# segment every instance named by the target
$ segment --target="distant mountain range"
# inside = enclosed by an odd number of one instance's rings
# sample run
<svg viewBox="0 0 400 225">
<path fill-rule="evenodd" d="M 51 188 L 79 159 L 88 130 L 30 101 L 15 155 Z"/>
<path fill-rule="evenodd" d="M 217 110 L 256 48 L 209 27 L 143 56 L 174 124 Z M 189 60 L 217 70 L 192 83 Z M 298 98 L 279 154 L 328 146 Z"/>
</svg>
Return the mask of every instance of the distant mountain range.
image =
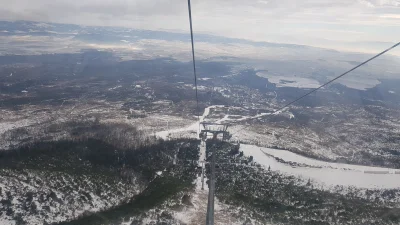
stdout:
<svg viewBox="0 0 400 225">
<path fill-rule="evenodd" d="M 39 36 L 48 35 L 70 36 L 74 35 L 76 39 L 88 41 L 107 42 L 120 42 L 121 40 L 128 39 L 131 41 L 141 39 L 152 39 L 172 41 L 186 41 L 190 40 L 190 36 L 188 33 L 184 33 L 161 31 L 144 30 L 119 27 L 84 26 L 69 24 L 47 23 L 28 21 L 17 21 L 13 22 L 7 21 L 0 21 L 0 36 L 19 35 L 26 34 Z M 225 44 L 229 43 L 246 44 L 256 46 L 274 47 L 307 48 L 312 48 L 304 45 L 287 44 L 266 42 L 259 42 L 242 39 L 232 38 L 203 34 L 196 34 L 195 37 L 196 41 L 200 42 L 217 43 L 215 44 L 221 43 Z"/>
</svg>

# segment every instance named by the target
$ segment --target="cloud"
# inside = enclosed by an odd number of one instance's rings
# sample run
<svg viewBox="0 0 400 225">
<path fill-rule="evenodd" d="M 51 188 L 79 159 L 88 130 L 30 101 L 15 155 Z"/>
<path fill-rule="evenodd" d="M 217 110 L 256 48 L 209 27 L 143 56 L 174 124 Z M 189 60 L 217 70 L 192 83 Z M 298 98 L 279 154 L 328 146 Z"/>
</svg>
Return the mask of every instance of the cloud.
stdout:
<svg viewBox="0 0 400 225">
<path fill-rule="evenodd" d="M 400 19 L 400 14 L 385 14 L 380 16 L 383 18 L 398 19 Z"/>
<path fill-rule="evenodd" d="M 364 1 L 369 3 L 377 7 L 399 7 L 400 5 L 400 1 L 398 0 L 364 0 Z"/>
<path fill-rule="evenodd" d="M 268 41 L 301 44 L 307 44 L 311 43 L 316 46 L 329 47 L 323 40 L 342 41 L 370 41 L 395 42 L 396 37 L 400 37 L 400 26 L 397 20 L 400 16 L 400 0 L 357 0 L 353 1 L 345 0 L 256 0 L 252 1 L 244 0 L 192 0 L 193 19 L 195 33 L 205 33 L 238 38 L 244 38 L 259 41 Z M 0 19 L 7 20 L 30 20 L 50 22 L 71 23 L 85 25 L 120 26 L 156 30 L 171 30 L 183 32 L 188 32 L 187 2 L 183 0 L 62 0 L 0 0 L 3 6 L 0 10 Z"/>
</svg>

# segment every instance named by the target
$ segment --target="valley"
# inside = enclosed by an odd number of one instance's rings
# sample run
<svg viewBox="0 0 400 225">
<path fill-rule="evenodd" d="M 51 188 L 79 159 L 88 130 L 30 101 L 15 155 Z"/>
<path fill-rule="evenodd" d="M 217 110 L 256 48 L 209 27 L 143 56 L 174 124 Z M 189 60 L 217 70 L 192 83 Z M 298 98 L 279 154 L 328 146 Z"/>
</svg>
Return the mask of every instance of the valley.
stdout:
<svg viewBox="0 0 400 225">
<path fill-rule="evenodd" d="M 30 22 L 0 22 L 8 32 L 0 32 L 0 39 L 8 41 L 10 48 L 0 48 L 0 224 L 11 225 L 33 224 L 108 225 L 200 224 L 205 223 L 210 172 L 211 148 L 216 148 L 215 224 L 291 224 L 308 225 L 365 224 L 388 225 L 400 223 L 400 86 L 397 58 L 391 56 L 359 70 L 353 76 L 325 87 L 283 110 L 276 110 L 353 65 L 356 54 L 342 53 L 312 47 L 222 39 L 212 36 L 201 36 L 197 63 L 198 81 L 198 110 L 196 104 L 192 65 L 186 47 L 187 38 L 184 34 L 105 27 L 85 27 L 69 25 L 53 25 L 57 34 Z M 228 140 L 200 140 L 201 122 L 227 125 Z M 20 43 L 13 39 L 21 37 L 20 29 L 27 34 Z M 204 191 L 202 189 L 202 169 L 205 173 Z"/>
</svg>

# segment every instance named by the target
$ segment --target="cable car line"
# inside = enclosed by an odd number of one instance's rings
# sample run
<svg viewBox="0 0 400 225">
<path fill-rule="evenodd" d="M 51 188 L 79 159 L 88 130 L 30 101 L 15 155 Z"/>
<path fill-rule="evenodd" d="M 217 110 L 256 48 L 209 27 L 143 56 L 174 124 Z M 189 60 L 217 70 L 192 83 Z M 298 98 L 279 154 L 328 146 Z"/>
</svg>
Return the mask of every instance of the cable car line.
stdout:
<svg viewBox="0 0 400 225">
<path fill-rule="evenodd" d="M 398 42 L 398 43 L 387 49 L 372 57 L 356 66 L 349 70 L 345 72 L 331 80 L 316 88 L 309 92 L 294 100 L 282 107 L 274 111 L 276 112 L 273 113 L 276 113 L 284 109 L 294 103 L 315 92 L 331 83 L 344 76 L 362 66 L 375 59 L 400 45 L 400 42 Z"/>
<path fill-rule="evenodd" d="M 196 99 L 196 106 L 197 116 L 200 124 L 200 116 L 199 111 L 198 96 L 197 79 L 196 67 L 195 60 L 194 44 L 193 35 L 192 21 L 191 8 L 191 4 L 190 0 L 188 0 L 188 7 L 189 17 L 190 27 L 191 41 L 192 53 L 192 57 L 194 76 L 195 93 Z M 199 127 L 200 125 L 199 123 Z"/>
</svg>

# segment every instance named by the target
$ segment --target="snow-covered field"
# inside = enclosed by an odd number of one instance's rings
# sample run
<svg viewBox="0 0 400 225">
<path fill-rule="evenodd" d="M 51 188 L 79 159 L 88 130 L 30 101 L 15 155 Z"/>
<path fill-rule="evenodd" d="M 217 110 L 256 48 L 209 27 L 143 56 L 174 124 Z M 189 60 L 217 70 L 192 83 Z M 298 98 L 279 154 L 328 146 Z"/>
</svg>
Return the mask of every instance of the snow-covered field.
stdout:
<svg viewBox="0 0 400 225">
<path fill-rule="evenodd" d="M 354 186 L 360 188 L 382 189 L 399 188 L 400 186 L 400 170 L 384 168 L 363 166 L 335 163 L 325 162 L 307 158 L 284 150 L 277 150 L 268 148 L 264 148 L 253 145 L 248 145 L 242 144 L 240 150 L 247 156 L 253 156 L 254 161 L 272 170 L 281 172 L 292 175 L 299 176 L 305 179 L 310 179 L 313 181 L 329 187 L 338 185 L 349 186 Z M 306 165 L 294 166 L 277 161 L 274 157 L 279 158 L 287 162 L 293 162 Z"/>
</svg>

